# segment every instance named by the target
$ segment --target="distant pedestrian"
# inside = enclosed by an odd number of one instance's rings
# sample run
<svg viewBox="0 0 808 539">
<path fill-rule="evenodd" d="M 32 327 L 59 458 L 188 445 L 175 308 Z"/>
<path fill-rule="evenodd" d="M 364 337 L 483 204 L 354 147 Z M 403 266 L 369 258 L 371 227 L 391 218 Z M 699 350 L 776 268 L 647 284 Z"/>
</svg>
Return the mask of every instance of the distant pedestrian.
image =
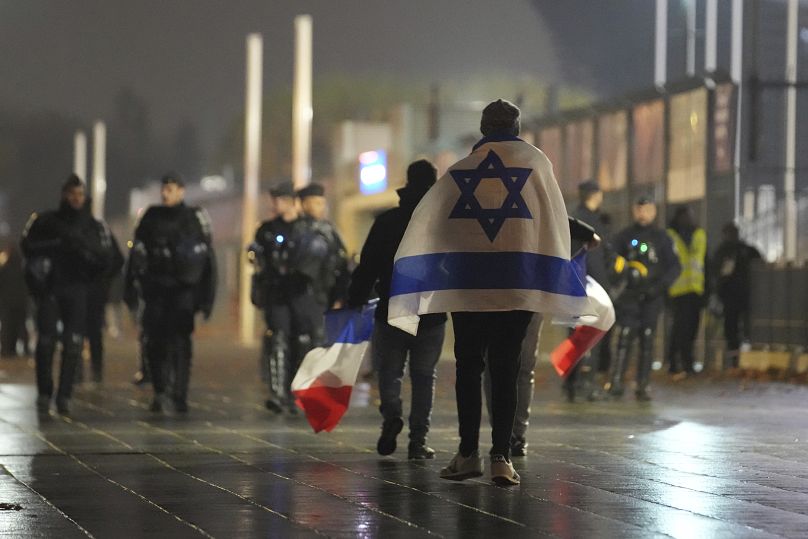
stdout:
<svg viewBox="0 0 808 539">
<path fill-rule="evenodd" d="M 18 249 L 14 244 L 10 243 L 0 250 L 0 357 L 11 358 L 18 356 L 18 348 L 20 344 L 23 355 L 28 355 L 28 332 L 26 326 L 28 315 L 29 296 L 25 284 L 23 261 Z"/>
<path fill-rule="evenodd" d="M 749 338 L 749 309 L 751 282 L 751 265 L 762 258 L 760 253 L 756 248 L 741 240 L 738 226 L 731 222 L 724 225 L 722 232 L 723 240 L 712 256 L 711 277 L 714 284 L 714 289 L 723 306 L 724 330 L 727 347 L 724 364 L 725 368 L 737 368 L 741 343 Z"/>
<path fill-rule="evenodd" d="M 185 186 L 180 174 L 168 173 L 161 180 L 161 204 L 148 208 L 137 226 L 127 268 L 127 287 L 137 289 L 144 304 L 141 320 L 145 347 L 154 393 L 150 411 L 157 413 L 165 411 L 172 400 L 175 412 L 188 413 L 188 393 L 192 356 L 192 336 L 195 326 L 195 315 L 200 311 L 206 320 L 211 316 L 216 289 L 216 267 L 211 234 L 211 224 L 206 212 L 200 208 L 187 206 L 184 201 Z M 173 372 L 173 387 L 169 398 L 169 372 Z"/>
<path fill-rule="evenodd" d="M 53 394 L 53 357 L 58 341 L 62 342 L 62 361 L 56 398 L 57 411 L 61 414 L 70 414 L 70 402 L 77 364 L 80 360 L 86 331 L 88 289 L 91 283 L 102 277 L 111 265 L 111 241 L 107 229 L 92 217 L 86 204 L 85 184 L 75 175 L 71 175 L 62 187 L 62 199 L 58 210 L 33 215 L 25 229 L 21 242 L 22 251 L 26 258 L 26 279 L 37 306 L 36 322 L 38 335 L 35 354 L 38 390 L 37 407 L 40 412 L 48 412 Z M 61 321 L 61 338 L 57 330 Z"/>
<path fill-rule="evenodd" d="M 374 287 L 379 297 L 372 340 L 373 363 L 378 376 L 379 390 L 381 402 L 380 409 L 383 418 L 382 431 L 377 444 L 378 454 L 389 455 L 395 451 L 397 436 L 403 428 L 403 410 L 401 392 L 405 366 L 409 369 L 412 391 L 409 425 L 408 459 L 432 459 L 435 451 L 426 445 L 426 441 L 430 426 L 437 364 L 442 348 L 447 317 L 443 312 L 421 317 L 416 334 L 412 335 L 388 324 L 387 318 L 394 257 L 415 208 L 436 180 L 436 167 L 428 161 L 421 160 L 408 165 L 406 186 L 397 191 L 400 199 L 399 206 L 382 213 L 375 219 L 362 250 L 359 264 L 353 272 L 350 284 L 349 303 L 353 308 L 367 302 Z"/>
<path fill-rule="evenodd" d="M 681 273 L 671 286 L 668 292 L 671 302 L 673 322 L 668 352 L 669 371 L 675 377 L 680 378 L 694 373 L 694 344 L 698 331 L 701 313 L 704 304 L 707 239 L 704 229 L 697 225 L 691 208 L 683 205 L 675 210 L 668 232 L 672 240 L 682 269 Z"/>
<path fill-rule="evenodd" d="M 423 198 L 413 215 L 395 257 L 388 322 L 415 335 L 420 315 L 451 311 L 455 335 L 456 389 L 460 442 L 457 454 L 440 472 L 441 478 L 457 480 L 483 475 L 483 464 L 478 450 L 482 403 L 481 380 L 486 361 L 490 362 L 492 389 L 492 420 L 491 479 L 499 485 L 518 485 L 521 479 L 511 463 L 510 448 L 517 402 L 517 381 L 522 343 L 534 312 L 581 314 L 589 307 L 584 288 L 570 260 L 570 239 L 567 212 L 549 160 L 541 151 L 520 139 L 519 108 L 500 99 L 484 108 L 480 129 L 484 136 L 473 148 L 471 154 L 454 165 Z"/>
</svg>

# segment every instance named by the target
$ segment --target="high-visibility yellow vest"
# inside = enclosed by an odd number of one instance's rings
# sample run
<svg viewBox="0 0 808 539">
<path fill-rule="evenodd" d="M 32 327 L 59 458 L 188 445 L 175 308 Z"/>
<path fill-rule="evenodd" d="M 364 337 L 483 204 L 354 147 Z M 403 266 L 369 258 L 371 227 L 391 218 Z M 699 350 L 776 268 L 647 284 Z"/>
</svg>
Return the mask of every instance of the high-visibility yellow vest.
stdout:
<svg viewBox="0 0 808 539">
<path fill-rule="evenodd" d="M 682 269 L 681 273 L 669 290 L 669 296 L 675 297 L 691 293 L 703 295 L 705 287 L 705 270 L 704 266 L 706 254 L 706 232 L 698 227 L 694 232 L 689 245 L 687 245 L 678 233 L 672 229 L 666 230 L 673 241 Z"/>
</svg>

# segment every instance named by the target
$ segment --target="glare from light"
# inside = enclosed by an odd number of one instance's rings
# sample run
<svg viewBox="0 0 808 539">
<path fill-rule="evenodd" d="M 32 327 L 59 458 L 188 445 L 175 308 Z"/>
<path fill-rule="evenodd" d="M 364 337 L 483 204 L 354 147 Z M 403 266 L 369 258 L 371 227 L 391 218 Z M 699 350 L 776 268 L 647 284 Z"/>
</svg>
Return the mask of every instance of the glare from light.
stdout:
<svg viewBox="0 0 808 539">
<path fill-rule="evenodd" d="M 200 181 L 200 184 L 203 190 L 207 192 L 222 192 L 226 190 L 228 185 L 227 180 L 223 176 L 219 175 L 211 175 L 203 177 Z"/>
<path fill-rule="evenodd" d="M 383 181 L 386 176 L 386 167 L 381 164 L 373 164 L 375 165 L 370 165 L 363 168 L 360 173 L 360 181 L 366 185 L 372 185 Z"/>
<path fill-rule="evenodd" d="M 379 160 L 379 153 L 376 151 L 366 151 L 368 152 L 363 152 L 359 154 L 359 160 L 362 165 L 367 165 L 375 163 Z"/>
</svg>

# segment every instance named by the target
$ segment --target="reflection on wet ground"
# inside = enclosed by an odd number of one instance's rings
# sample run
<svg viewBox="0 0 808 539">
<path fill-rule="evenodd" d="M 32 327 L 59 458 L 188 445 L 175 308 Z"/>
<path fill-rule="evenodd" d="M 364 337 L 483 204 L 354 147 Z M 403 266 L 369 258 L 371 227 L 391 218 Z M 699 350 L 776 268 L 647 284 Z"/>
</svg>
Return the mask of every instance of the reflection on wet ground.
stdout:
<svg viewBox="0 0 808 539">
<path fill-rule="evenodd" d="M 108 381 L 99 387 L 82 387 L 77 391 L 72 418 L 36 414 L 33 369 L 26 360 L 0 361 L 0 535 L 19 537 L 269 537 L 326 536 L 343 537 L 492 536 L 511 537 L 808 537 L 808 388 L 705 377 L 676 384 L 657 378 L 654 402 L 642 405 L 627 397 L 624 401 L 569 404 L 561 400 L 557 382 L 547 365 L 541 368 L 529 435 L 529 456 L 514 461 L 524 480 L 519 488 L 497 488 L 484 477 L 459 483 L 439 480 L 438 472 L 457 448 L 452 362 L 441 362 L 430 444 L 439 452 L 435 461 L 407 462 L 406 445 L 390 458 L 374 454 L 379 425 L 375 390 L 365 387 L 356 389 L 352 408 L 337 431 L 314 435 L 302 417 L 276 417 L 263 409 L 254 353 L 212 340 L 199 343 L 192 388 L 190 415 L 155 417 L 147 411 L 151 393 L 128 384 L 135 360 L 129 343 L 110 343 Z"/>
</svg>

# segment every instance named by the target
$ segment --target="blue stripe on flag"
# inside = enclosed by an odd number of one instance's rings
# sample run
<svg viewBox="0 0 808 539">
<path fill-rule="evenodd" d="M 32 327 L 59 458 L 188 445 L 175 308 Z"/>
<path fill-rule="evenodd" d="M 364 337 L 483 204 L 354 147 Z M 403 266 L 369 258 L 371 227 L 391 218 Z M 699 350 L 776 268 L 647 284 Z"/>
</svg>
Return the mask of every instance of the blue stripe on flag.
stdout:
<svg viewBox="0 0 808 539">
<path fill-rule="evenodd" d="M 357 344 L 362 342 L 369 341 L 373 330 L 374 318 L 377 301 L 364 306 L 360 309 L 344 309 L 325 312 L 325 327 L 326 341 L 325 346 L 329 346 L 335 343 Z"/>
<path fill-rule="evenodd" d="M 461 289 L 518 289 L 539 290 L 557 294 L 579 297 L 586 297 L 585 288 L 573 263 L 560 257 L 524 252 L 454 252 L 417 255 L 402 258 L 395 262 L 391 292 L 391 296 L 420 292 Z"/>
</svg>

